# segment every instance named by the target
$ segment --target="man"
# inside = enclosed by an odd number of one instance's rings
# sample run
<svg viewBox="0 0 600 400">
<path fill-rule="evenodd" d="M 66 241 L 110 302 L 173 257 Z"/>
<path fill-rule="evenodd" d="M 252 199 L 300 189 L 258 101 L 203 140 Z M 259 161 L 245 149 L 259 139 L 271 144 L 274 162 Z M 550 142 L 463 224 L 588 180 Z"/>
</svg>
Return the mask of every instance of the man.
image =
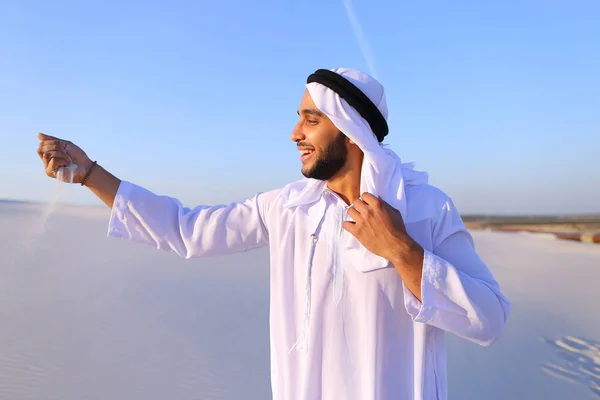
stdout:
<svg viewBox="0 0 600 400">
<path fill-rule="evenodd" d="M 39 152 L 48 175 L 55 178 L 57 169 L 72 162 L 80 166 L 73 180 L 87 186 L 112 209 L 108 234 L 157 247 L 186 258 L 228 254 L 270 245 L 270 300 L 271 375 L 273 399 L 447 399 L 445 331 L 487 347 L 502 334 L 510 306 L 488 268 L 474 250 L 472 239 L 451 200 L 441 191 L 427 184 L 427 175 L 401 163 L 397 155 L 381 143 L 388 132 L 386 98 L 381 84 L 363 72 L 341 68 L 332 70 L 319 70 L 309 76 L 298 112 L 299 120 L 291 135 L 301 154 L 303 179 L 240 202 L 224 206 L 201 206 L 185 209 L 177 199 L 157 195 L 132 183 L 121 181 L 90 160 L 82 150 L 70 142 L 40 134 Z"/>
</svg>

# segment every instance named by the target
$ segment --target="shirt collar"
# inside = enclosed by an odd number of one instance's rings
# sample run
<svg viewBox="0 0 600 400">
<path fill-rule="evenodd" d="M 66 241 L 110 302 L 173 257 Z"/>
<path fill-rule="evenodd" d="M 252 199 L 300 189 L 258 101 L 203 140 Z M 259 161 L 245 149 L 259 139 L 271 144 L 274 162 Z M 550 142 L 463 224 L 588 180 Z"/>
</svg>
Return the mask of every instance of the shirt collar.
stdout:
<svg viewBox="0 0 600 400">
<path fill-rule="evenodd" d="M 316 202 L 321 198 L 326 187 L 326 181 L 324 181 L 308 178 L 306 178 L 287 185 L 282 192 L 282 207 L 291 208 Z"/>
</svg>

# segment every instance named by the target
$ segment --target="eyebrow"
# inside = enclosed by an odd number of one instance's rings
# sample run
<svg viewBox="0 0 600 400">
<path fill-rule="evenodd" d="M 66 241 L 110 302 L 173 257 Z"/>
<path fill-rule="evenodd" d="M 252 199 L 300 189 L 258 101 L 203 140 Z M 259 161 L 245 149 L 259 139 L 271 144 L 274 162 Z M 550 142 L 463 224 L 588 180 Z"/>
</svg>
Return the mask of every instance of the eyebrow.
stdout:
<svg viewBox="0 0 600 400">
<path fill-rule="evenodd" d="M 297 115 L 304 114 L 309 114 L 321 117 L 323 116 L 323 113 L 315 109 L 303 109 L 297 113 L 299 114 Z"/>
</svg>

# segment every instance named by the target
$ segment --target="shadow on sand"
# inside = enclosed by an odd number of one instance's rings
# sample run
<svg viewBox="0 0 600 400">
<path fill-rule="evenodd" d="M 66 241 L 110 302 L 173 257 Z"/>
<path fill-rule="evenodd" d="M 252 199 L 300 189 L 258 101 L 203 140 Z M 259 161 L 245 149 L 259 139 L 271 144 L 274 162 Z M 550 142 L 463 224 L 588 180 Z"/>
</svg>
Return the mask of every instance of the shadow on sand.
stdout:
<svg viewBox="0 0 600 400">
<path fill-rule="evenodd" d="M 596 396 L 600 398 L 600 342 L 595 341 L 584 338 L 571 336 L 566 336 L 558 339 L 541 339 L 546 343 L 558 351 L 556 361 L 546 362 L 540 367 L 543 371 L 551 376 L 568 382 L 587 386 Z"/>
</svg>

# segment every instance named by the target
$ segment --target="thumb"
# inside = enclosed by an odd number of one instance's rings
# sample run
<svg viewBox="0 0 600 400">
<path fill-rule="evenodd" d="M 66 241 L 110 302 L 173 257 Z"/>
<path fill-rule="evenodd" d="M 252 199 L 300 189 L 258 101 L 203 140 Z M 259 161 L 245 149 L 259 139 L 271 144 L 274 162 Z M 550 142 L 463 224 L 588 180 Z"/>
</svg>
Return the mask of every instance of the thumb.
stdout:
<svg viewBox="0 0 600 400">
<path fill-rule="evenodd" d="M 49 135 L 47 135 L 41 132 L 40 131 L 37 135 L 37 138 L 40 140 L 61 140 L 57 138 Z"/>
</svg>

